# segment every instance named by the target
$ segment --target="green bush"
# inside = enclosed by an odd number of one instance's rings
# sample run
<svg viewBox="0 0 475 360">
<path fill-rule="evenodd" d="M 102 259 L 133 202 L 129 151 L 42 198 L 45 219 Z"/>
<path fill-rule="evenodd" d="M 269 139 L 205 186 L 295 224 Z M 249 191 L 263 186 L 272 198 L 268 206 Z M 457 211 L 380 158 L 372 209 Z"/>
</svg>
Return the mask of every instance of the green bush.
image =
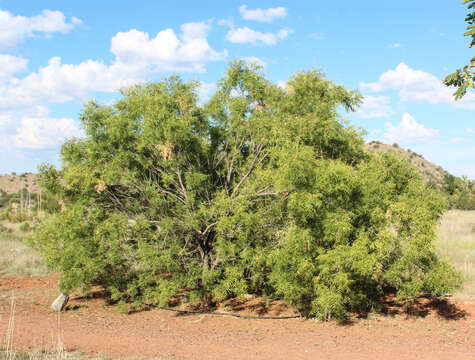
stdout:
<svg viewBox="0 0 475 360">
<path fill-rule="evenodd" d="M 235 61 L 218 85 L 216 93 L 205 106 L 197 105 L 197 82 L 184 83 L 177 77 L 124 90 L 122 99 L 110 107 L 89 102 L 80 117 L 87 137 L 66 142 L 61 151 L 63 168 L 60 172 L 48 164 L 41 168 L 42 185 L 63 202 L 62 209 L 41 224 L 32 239 L 47 264 L 60 273 L 60 289 L 65 292 L 101 284 L 112 301 L 164 305 L 178 292 L 186 294 L 190 300 L 201 300 L 207 304 L 248 293 L 283 299 L 299 308 L 303 314 L 324 319 L 344 319 L 348 311 L 369 310 L 387 288 L 395 289 L 400 300 L 412 300 L 424 290 L 436 296 L 452 291 L 460 284 L 460 277 L 451 266 L 437 258 L 432 244 L 437 220 L 447 205 L 442 197 L 427 186 L 410 164 L 389 154 L 371 156 L 364 153 L 361 133 L 352 127 L 345 127 L 336 110 L 341 107 L 351 111 L 361 102 L 361 95 L 327 81 L 321 73 L 314 71 L 298 73 L 291 77 L 285 91 L 267 81 L 255 66 Z"/>
<path fill-rule="evenodd" d="M 26 232 L 30 230 L 31 228 L 30 222 L 26 221 L 22 223 L 19 227 L 20 230 L 24 232 Z"/>
</svg>

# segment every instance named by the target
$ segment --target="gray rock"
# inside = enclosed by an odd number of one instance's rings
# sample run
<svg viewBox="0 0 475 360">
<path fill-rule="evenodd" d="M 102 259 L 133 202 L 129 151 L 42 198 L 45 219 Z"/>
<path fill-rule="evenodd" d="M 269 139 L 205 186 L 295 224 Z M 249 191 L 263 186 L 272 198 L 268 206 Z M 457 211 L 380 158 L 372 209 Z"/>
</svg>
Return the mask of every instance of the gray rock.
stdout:
<svg viewBox="0 0 475 360">
<path fill-rule="evenodd" d="M 66 294 L 62 293 L 61 295 L 57 297 L 53 303 L 52 302 L 51 309 L 54 311 L 59 312 L 63 310 L 67 304 L 69 299 L 69 296 Z"/>
</svg>

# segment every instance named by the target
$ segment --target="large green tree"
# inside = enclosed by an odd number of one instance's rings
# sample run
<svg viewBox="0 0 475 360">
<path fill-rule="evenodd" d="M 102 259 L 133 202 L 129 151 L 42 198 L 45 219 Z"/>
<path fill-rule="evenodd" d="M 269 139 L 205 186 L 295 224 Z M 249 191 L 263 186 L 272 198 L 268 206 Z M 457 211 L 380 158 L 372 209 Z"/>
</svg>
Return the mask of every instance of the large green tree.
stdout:
<svg viewBox="0 0 475 360">
<path fill-rule="evenodd" d="M 470 87 L 475 89 L 475 57 L 473 57 L 468 64 L 461 69 L 457 69 L 454 73 L 448 74 L 444 80 L 444 84 L 448 86 L 452 86 L 457 88 L 454 94 L 455 99 L 457 100 L 463 97 L 466 93 L 468 88 Z M 468 9 L 472 11 L 467 14 L 465 20 L 467 23 L 467 31 L 463 34 L 471 39 L 469 45 L 470 49 L 475 43 L 475 0 L 463 0 L 463 4 L 468 4 Z"/>
<path fill-rule="evenodd" d="M 44 165 L 42 171 L 43 185 L 64 200 L 63 210 L 43 223 L 32 240 L 49 265 L 60 274 L 60 288 L 65 292 L 100 284 L 113 301 L 164 305 L 179 292 L 191 300 L 200 299 L 207 304 L 248 293 L 284 299 L 297 307 L 305 314 L 322 318 L 344 318 L 348 311 L 369 309 L 386 288 L 396 289 L 400 299 L 413 299 L 423 290 L 438 295 L 451 291 L 459 284 L 459 276 L 448 264 L 436 257 L 432 244 L 435 224 L 445 205 L 443 199 L 425 185 L 416 171 L 403 161 L 389 155 L 369 156 L 363 150 L 363 140 L 358 130 L 345 124 L 338 114 L 343 109 L 351 111 L 361 102 L 361 95 L 327 81 L 318 71 L 300 72 L 290 78 L 284 90 L 266 80 L 257 66 L 235 61 L 230 66 L 211 100 L 202 107 L 197 102 L 197 84 L 172 77 L 157 83 L 136 86 L 123 91 L 121 99 L 109 107 L 90 102 L 80 115 L 86 138 L 70 140 L 62 148 L 62 171 Z"/>
</svg>

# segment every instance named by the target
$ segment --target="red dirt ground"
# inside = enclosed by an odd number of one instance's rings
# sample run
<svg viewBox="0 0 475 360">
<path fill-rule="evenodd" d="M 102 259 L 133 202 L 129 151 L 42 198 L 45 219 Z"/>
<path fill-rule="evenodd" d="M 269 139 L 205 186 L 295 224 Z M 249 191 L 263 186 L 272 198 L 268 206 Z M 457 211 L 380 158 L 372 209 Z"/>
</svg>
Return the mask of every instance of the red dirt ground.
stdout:
<svg viewBox="0 0 475 360">
<path fill-rule="evenodd" d="M 14 329 L 14 349 L 42 349 L 55 348 L 60 340 L 68 351 L 78 350 L 87 354 L 99 354 L 112 358 L 211 359 L 380 359 L 454 360 L 475 359 L 475 302 L 461 301 L 456 303 L 424 298 L 409 312 L 387 302 L 387 315 L 374 315 L 364 319 L 355 318 L 343 325 L 301 319 L 281 320 L 254 320 L 208 315 L 185 315 L 163 310 L 142 311 L 127 315 L 121 314 L 111 307 L 99 296 L 87 299 L 78 297 L 70 300 L 67 310 L 59 314 L 50 311 L 49 306 L 58 294 L 56 276 L 32 277 L 0 278 L 0 343 L 5 343 L 9 320 L 11 299 L 15 298 Z M 250 315 L 259 315 L 264 308 L 262 303 L 255 299 L 234 303 L 234 313 L 244 313 Z M 271 316 L 291 315 L 292 311 L 288 309 L 280 302 L 273 302 L 264 315 Z"/>
</svg>

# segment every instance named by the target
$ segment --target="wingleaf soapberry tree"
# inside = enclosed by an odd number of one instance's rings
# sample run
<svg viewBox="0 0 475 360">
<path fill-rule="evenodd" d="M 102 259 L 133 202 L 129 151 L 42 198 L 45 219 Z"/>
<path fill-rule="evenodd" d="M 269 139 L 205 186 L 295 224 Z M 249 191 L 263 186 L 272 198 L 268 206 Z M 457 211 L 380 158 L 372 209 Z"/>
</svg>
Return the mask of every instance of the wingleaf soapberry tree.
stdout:
<svg viewBox="0 0 475 360">
<path fill-rule="evenodd" d="M 64 292 L 101 284 L 112 301 L 164 305 L 179 292 L 192 300 L 201 300 L 208 304 L 228 298 L 248 294 L 284 299 L 307 315 L 325 319 L 343 319 L 349 311 L 366 310 L 372 307 L 386 288 L 393 288 L 401 299 L 414 299 L 422 290 L 438 296 L 451 291 L 460 284 L 459 275 L 445 262 L 437 257 L 432 246 L 436 222 L 446 205 L 441 197 L 427 186 L 406 162 L 390 155 L 370 156 L 363 151 L 363 141 L 359 130 L 345 125 L 338 113 L 340 108 L 351 111 L 361 102 L 361 96 L 327 80 L 318 71 L 300 72 L 289 78 L 285 90 L 267 81 L 256 66 L 235 60 L 230 66 L 211 100 L 203 106 L 198 105 L 197 82 L 184 82 L 177 77 L 124 90 L 122 99 L 109 107 L 90 102 L 80 115 L 86 137 L 67 142 L 61 147 L 62 171 L 45 164 L 42 169 L 43 185 L 64 201 L 63 210 L 43 223 L 35 234 L 33 242 L 49 265 L 60 274 L 60 288 Z"/>
</svg>

